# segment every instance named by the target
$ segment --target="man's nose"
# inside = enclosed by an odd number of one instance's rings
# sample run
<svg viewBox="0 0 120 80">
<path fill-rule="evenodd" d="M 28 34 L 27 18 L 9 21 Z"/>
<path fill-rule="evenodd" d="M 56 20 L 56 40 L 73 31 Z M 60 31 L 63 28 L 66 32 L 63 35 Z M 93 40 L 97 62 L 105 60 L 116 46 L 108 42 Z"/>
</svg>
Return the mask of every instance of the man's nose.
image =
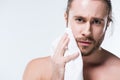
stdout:
<svg viewBox="0 0 120 80">
<path fill-rule="evenodd" d="M 86 23 L 82 32 L 82 35 L 86 37 L 92 36 L 91 35 L 91 27 L 90 23 Z"/>
</svg>

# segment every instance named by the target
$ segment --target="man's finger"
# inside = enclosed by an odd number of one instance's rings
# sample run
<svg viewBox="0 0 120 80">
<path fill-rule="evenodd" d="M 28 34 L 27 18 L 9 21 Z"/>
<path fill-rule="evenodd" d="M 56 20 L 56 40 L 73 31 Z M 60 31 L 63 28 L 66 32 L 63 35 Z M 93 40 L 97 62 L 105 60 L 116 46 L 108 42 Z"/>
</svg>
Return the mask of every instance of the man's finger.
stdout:
<svg viewBox="0 0 120 80">
<path fill-rule="evenodd" d="M 66 63 L 77 58 L 79 55 L 79 53 L 75 53 L 71 55 L 65 57 L 65 63 Z"/>
<path fill-rule="evenodd" d="M 64 56 L 65 52 L 68 48 L 69 38 L 67 38 L 64 42 L 61 47 L 61 51 L 60 55 L 63 56 Z"/>
</svg>

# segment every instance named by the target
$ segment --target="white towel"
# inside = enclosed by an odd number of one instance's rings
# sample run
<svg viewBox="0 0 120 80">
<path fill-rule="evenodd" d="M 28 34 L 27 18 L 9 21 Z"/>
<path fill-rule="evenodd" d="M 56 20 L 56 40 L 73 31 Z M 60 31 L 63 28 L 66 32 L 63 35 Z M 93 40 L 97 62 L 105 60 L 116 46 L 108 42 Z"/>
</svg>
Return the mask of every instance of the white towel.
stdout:
<svg viewBox="0 0 120 80">
<path fill-rule="evenodd" d="M 79 52 L 80 54 L 78 55 L 80 56 L 75 59 L 67 63 L 65 67 L 65 75 L 64 80 L 83 80 L 83 63 L 81 53 L 77 45 L 74 37 L 71 29 L 70 28 L 66 28 L 65 32 L 69 35 L 68 36 L 70 39 L 68 46 L 67 52 L 66 50 L 64 57 L 65 56 L 70 55 L 74 53 Z M 53 44 L 52 49 L 51 47 L 52 55 L 54 54 L 54 50 L 58 43 L 60 39 L 60 37 L 57 39 L 56 40 Z"/>
</svg>

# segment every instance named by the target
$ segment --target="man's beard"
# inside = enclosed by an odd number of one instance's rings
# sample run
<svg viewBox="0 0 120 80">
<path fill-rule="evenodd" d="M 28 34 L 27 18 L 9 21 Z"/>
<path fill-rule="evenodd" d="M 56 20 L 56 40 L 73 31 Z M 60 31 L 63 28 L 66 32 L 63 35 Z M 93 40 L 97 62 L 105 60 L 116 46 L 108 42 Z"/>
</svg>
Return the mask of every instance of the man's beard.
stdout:
<svg viewBox="0 0 120 80">
<path fill-rule="evenodd" d="M 94 45 L 89 47 L 87 46 L 79 46 L 78 44 L 79 49 L 81 49 L 81 51 L 82 56 L 87 56 L 91 55 L 94 51 L 98 50 L 98 49 L 100 46 L 104 38 L 104 36 L 103 36 L 98 40 L 96 41 L 95 39 L 91 37 L 85 38 L 81 37 L 83 38 L 76 38 L 76 41 L 85 41 L 92 42 L 92 45 Z M 82 51 L 83 50 L 87 49 L 86 50 L 88 49 L 86 48 L 90 48 L 87 52 Z M 93 48 L 91 48 L 91 47 L 92 47 Z"/>
</svg>

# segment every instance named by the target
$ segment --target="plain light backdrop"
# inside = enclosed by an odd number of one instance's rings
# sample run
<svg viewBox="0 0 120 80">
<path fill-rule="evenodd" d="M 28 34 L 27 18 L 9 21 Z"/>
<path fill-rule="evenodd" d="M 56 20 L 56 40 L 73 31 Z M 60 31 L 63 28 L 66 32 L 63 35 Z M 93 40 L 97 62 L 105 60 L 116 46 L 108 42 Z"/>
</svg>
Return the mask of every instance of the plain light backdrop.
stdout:
<svg viewBox="0 0 120 80">
<path fill-rule="evenodd" d="M 52 41 L 54 41 L 54 39 L 63 33 L 65 28 L 64 12 L 66 8 L 66 1 L 68 0 L 0 0 L 0 80 L 22 80 L 22 76 L 25 68 L 28 62 L 35 58 L 41 57 L 49 55 L 49 49 L 51 45 Z M 113 28 L 110 27 L 108 30 L 106 38 L 102 47 L 110 51 L 119 57 L 120 57 L 120 31 L 120 5 L 119 6 L 120 1 L 118 0 L 113 0 L 113 13 L 114 21 L 112 25 Z"/>
</svg>

